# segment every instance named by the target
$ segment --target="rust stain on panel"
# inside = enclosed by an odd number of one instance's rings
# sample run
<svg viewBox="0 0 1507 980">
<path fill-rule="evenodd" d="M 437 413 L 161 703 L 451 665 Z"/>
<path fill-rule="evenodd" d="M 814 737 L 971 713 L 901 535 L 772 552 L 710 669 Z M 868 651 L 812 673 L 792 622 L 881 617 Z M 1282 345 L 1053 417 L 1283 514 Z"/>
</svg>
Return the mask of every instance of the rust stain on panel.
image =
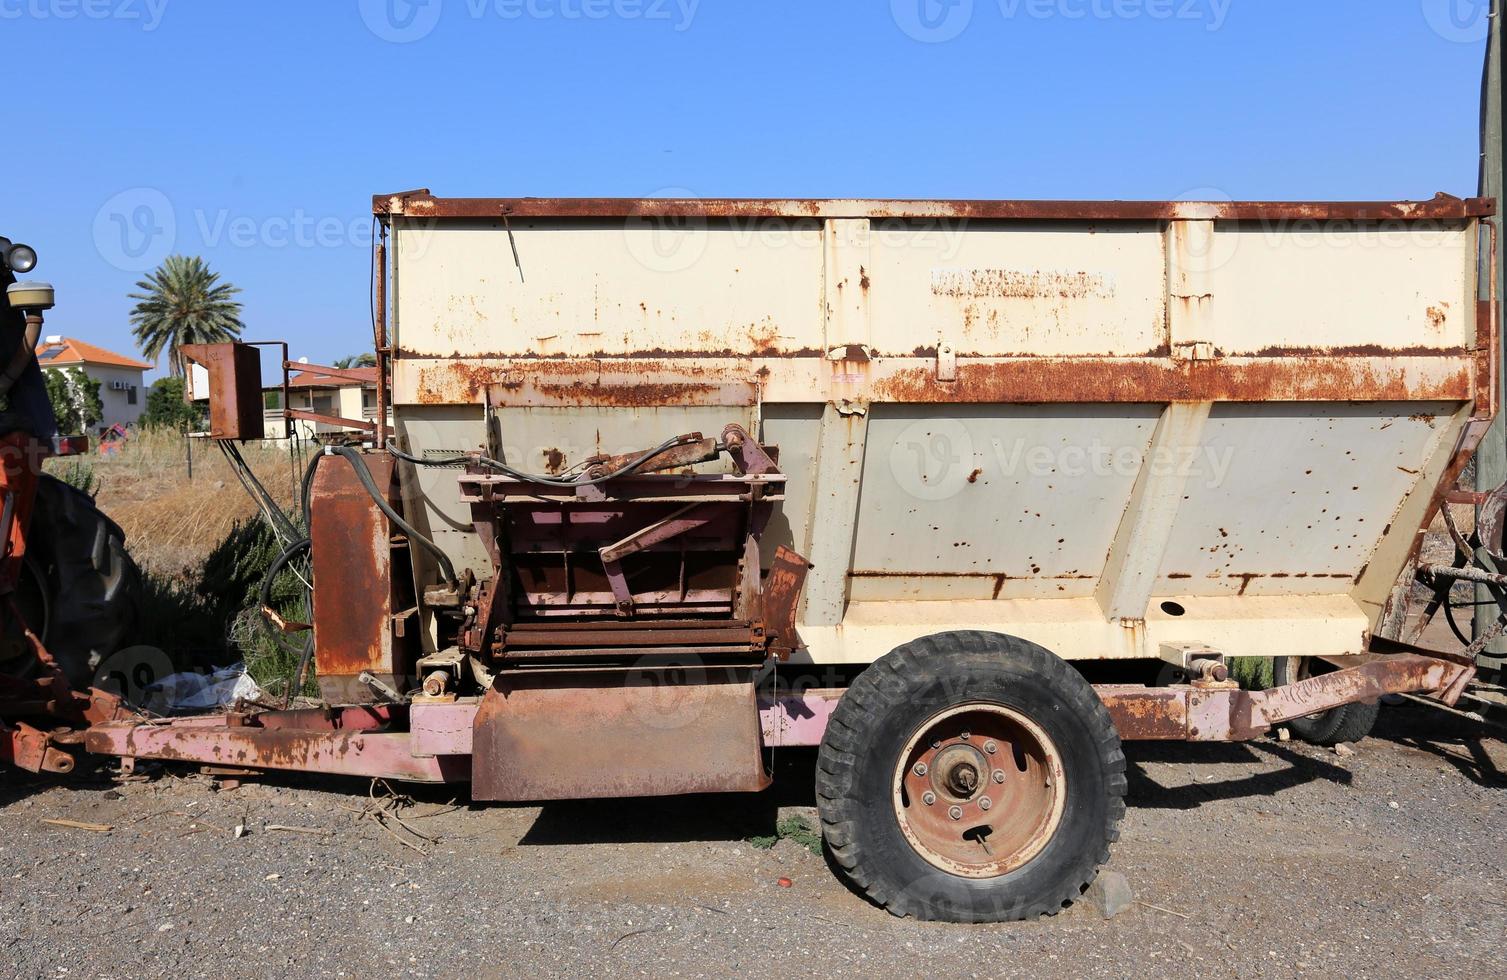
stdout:
<svg viewBox="0 0 1507 980">
<path fill-rule="evenodd" d="M 1107 276 L 1085 272 L 1026 271 L 1001 269 L 937 269 L 932 272 L 931 290 L 933 295 L 961 299 L 995 298 L 1066 299 L 1111 298 L 1115 291 Z"/>
<path fill-rule="evenodd" d="M 922 368 L 901 369 L 875 383 L 876 395 L 898 402 L 1012 402 L 1019 403 L 1315 400 L 1332 401 L 1379 400 L 1466 400 L 1471 396 L 1472 370 L 1464 364 L 1441 377 L 1415 378 L 1404 364 L 1358 362 L 1354 360 L 1302 357 L 1285 360 L 1201 362 L 1141 359 L 1045 359 L 957 364 L 957 381 L 944 384 L 935 381 L 935 372 Z"/>
<path fill-rule="evenodd" d="M 1181 740 L 1188 737 L 1188 719 L 1186 693 L 1173 690 L 1133 689 L 1118 691 L 1113 688 L 1095 688 L 1108 711 L 1121 738 L 1125 740 Z"/>
</svg>

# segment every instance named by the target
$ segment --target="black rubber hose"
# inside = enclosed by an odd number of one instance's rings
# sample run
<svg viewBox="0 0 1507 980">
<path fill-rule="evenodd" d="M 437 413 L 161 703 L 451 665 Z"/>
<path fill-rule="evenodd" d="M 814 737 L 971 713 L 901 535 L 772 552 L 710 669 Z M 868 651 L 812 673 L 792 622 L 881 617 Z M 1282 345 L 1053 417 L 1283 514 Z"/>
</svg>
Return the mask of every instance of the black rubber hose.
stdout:
<svg viewBox="0 0 1507 980">
<path fill-rule="evenodd" d="M 289 546 L 275 558 L 264 578 L 261 587 L 259 596 L 261 604 L 264 608 L 271 608 L 271 591 L 276 577 L 289 562 L 301 552 L 311 547 L 311 538 L 305 537 Z"/>
<path fill-rule="evenodd" d="M 416 465 L 433 466 L 448 466 L 464 462 L 474 462 L 524 481 L 559 487 L 573 487 L 598 485 L 632 473 L 657 456 L 672 448 L 693 440 L 682 435 L 665 441 L 659 446 L 644 453 L 617 470 L 599 477 L 588 479 L 563 480 L 555 477 L 529 473 L 512 467 L 505 463 L 485 456 L 464 454 L 426 459 L 403 452 L 389 441 L 386 449 L 397 458 Z"/>
<path fill-rule="evenodd" d="M 300 495 L 300 503 L 304 524 L 305 533 L 311 533 L 312 487 L 313 480 L 320 457 L 323 453 L 316 453 L 310 460 L 306 468 L 301 482 Z"/>
<path fill-rule="evenodd" d="M 391 522 L 411 540 L 418 543 L 434 556 L 447 586 L 454 590 L 458 588 L 457 576 L 450 558 L 435 542 L 423 535 L 405 520 L 388 502 L 376 484 L 360 454 L 347 446 L 327 447 L 327 451 L 341 456 L 351 463 L 358 478 L 374 501 Z"/>
</svg>

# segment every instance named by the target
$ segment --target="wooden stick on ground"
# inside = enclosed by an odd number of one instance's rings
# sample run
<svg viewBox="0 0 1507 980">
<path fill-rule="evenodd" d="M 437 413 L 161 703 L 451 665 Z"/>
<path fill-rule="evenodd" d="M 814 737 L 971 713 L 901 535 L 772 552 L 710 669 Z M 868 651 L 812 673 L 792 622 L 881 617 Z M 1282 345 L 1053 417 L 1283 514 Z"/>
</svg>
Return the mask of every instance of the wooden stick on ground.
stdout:
<svg viewBox="0 0 1507 980">
<path fill-rule="evenodd" d="M 101 833 L 113 831 L 113 825 L 89 823 L 59 818 L 42 818 L 40 822 L 56 826 L 92 832 Z"/>
</svg>

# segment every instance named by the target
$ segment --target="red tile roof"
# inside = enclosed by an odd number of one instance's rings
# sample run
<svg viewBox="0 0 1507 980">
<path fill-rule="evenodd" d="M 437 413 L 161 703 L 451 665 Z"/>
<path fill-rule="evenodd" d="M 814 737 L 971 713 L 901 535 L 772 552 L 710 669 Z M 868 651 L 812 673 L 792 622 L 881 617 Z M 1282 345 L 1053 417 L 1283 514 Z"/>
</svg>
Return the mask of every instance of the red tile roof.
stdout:
<svg viewBox="0 0 1507 980">
<path fill-rule="evenodd" d="M 355 376 L 360 380 L 344 377 L 339 377 L 314 371 L 301 371 L 293 375 L 289 381 L 289 388 L 306 388 L 375 387 L 377 382 L 377 369 L 373 367 L 341 369 Z"/>
<path fill-rule="evenodd" d="M 149 370 L 153 368 L 153 364 L 115 353 L 100 347 L 75 339 L 63 338 L 61 343 L 41 343 L 36 352 L 40 362 L 44 367 L 53 366 L 87 364 Z"/>
</svg>

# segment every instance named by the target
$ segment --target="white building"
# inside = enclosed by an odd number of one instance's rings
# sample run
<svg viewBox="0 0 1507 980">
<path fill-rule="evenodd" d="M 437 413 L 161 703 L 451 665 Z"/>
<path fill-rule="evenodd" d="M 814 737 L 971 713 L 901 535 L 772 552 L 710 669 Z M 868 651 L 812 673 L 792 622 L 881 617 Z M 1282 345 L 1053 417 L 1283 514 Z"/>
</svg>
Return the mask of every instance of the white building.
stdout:
<svg viewBox="0 0 1507 980">
<path fill-rule="evenodd" d="M 371 422 L 376 418 L 377 369 L 373 367 L 347 369 L 355 378 L 326 375 L 314 370 L 299 371 L 289 378 L 289 407 L 325 417 L 331 421 L 297 420 L 295 426 L 302 439 L 316 439 L 334 434 L 357 431 L 351 426 L 339 423 L 335 418 Z M 267 410 L 266 430 L 268 438 L 279 438 L 283 431 L 281 392 L 280 387 L 268 387 L 265 399 Z M 391 424 L 391 410 L 387 421 Z"/>
<path fill-rule="evenodd" d="M 99 392 L 104 414 L 95 429 L 102 432 L 115 425 L 129 426 L 137 422 L 145 410 L 146 390 L 142 375 L 154 365 L 74 339 L 52 334 L 37 349 L 36 355 L 40 366 L 46 371 L 80 367 L 87 377 L 100 383 Z"/>
</svg>

